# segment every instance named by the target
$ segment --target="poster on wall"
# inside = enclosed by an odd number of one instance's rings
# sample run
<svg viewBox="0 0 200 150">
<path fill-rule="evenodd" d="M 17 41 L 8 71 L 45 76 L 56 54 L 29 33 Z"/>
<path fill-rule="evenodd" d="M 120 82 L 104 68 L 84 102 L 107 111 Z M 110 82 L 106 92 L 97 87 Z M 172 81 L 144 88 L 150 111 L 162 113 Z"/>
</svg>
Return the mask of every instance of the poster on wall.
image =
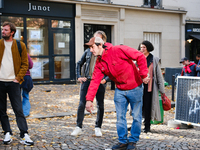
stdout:
<svg viewBox="0 0 200 150">
<path fill-rule="evenodd" d="M 19 40 L 21 40 L 21 29 L 17 28 L 16 29 L 16 33 L 15 31 L 14 39 Z"/>
<path fill-rule="evenodd" d="M 33 61 L 33 68 L 30 70 L 32 79 L 43 79 L 44 78 L 43 69 L 43 61 Z"/>
<path fill-rule="evenodd" d="M 43 30 L 41 29 L 29 29 L 29 40 L 42 40 Z"/>
<path fill-rule="evenodd" d="M 43 44 L 41 43 L 38 44 L 32 43 L 29 44 L 30 54 L 32 55 L 36 55 L 43 54 Z"/>
<path fill-rule="evenodd" d="M 177 84 L 176 103 L 175 116 L 175 120 L 182 123 L 196 125 L 196 126 L 200 126 L 200 77 L 179 76 L 178 75 L 177 81 L 178 81 Z"/>
</svg>

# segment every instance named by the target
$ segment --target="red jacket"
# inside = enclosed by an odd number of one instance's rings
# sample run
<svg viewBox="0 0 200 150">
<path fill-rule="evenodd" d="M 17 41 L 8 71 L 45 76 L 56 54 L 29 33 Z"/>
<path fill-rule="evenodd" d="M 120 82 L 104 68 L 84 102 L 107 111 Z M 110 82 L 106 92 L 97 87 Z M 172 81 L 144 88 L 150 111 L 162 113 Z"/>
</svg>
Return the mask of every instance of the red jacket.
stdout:
<svg viewBox="0 0 200 150">
<path fill-rule="evenodd" d="M 148 71 L 146 59 L 144 55 L 140 52 L 137 50 L 130 47 L 124 45 L 120 45 L 114 46 L 110 43 L 106 43 L 106 47 L 102 55 L 103 56 L 98 56 L 98 58 L 96 62 L 90 85 L 86 96 L 86 100 L 94 101 L 93 100 L 99 87 L 102 77 L 103 79 L 104 74 L 108 76 L 113 81 L 114 81 L 118 89 L 123 90 L 130 90 L 135 88 L 142 84 L 142 79 L 147 77 Z M 133 62 L 133 60 L 137 61 L 138 69 Z"/>
</svg>

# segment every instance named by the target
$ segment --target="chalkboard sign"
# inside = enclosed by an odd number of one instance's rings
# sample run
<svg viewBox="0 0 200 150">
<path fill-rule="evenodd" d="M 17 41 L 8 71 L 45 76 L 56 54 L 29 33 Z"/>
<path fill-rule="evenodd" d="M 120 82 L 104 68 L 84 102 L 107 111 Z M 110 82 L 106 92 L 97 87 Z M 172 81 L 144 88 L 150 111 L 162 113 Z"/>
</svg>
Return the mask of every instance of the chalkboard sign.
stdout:
<svg viewBox="0 0 200 150">
<path fill-rule="evenodd" d="M 175 115 L 175 120 L 183 123 L 190 124 L 198 126 L 200 126 L 200 77 L 194 77 L 182 76 L 178 76 L 177 91 L 176 96 Z"/>
</svg>

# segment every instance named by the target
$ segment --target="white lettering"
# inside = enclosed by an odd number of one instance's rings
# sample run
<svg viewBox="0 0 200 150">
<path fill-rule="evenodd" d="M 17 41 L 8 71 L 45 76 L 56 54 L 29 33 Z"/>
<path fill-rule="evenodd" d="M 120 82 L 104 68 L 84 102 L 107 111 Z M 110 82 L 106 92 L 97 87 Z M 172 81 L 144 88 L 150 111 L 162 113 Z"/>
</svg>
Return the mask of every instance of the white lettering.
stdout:
<svg viewBox="0 0 200 150">
<path fill-rule="evenodd" d="M 33 11 L 31 10 L 36 11 L 50 11 L 50 6 L 42 6 L 38 5 L 38 6 L 36 5 L 32 5 L 32 3 L 29 3 L 28 7 L 28 11 Z"/>
<path fill-rule="evenodd" d="M 40 6 L 38 6 L 38 10 L 42 10 L 42 7 Z"/>
<path fill-rule="evenodd" d="M 46 11 L 47 8 L 45 7 L 47 6 L 43 6 L 43 11 Z"/>
<path fill-rule="evenodd" d="M 200 32 L 200 28 L 193 28 L 193 32 Z"/>
</svg>

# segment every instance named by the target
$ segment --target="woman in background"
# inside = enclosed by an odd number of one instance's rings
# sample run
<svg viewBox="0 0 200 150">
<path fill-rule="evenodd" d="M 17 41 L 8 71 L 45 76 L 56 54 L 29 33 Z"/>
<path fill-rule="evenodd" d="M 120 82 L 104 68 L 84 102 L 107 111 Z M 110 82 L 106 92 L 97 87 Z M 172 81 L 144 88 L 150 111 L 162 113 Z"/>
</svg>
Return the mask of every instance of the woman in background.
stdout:
<svg viewBox="0 0 200 150">
<path fill-rule="evenodd" d="M 150 132 L 150 125 L 151 127 L 150 121 L 153 120 L 161 121 L 160 107 L 159 100 L 159 90 L 162 95 L 165 91 L 164 90 L 164 82 L 163 77 L 161 72 L 160 63 L 160 58 L 153 56 L 150 52 L 154 50 L 154 47 L 151 42 L 147 41 L 143 41 L 140 45 L 140 51 L 145 55 L 147 62 L 147 66 L 149 70 L 149 74 L 150 80 L 148 83 L 149 84 L 142 84 L 144 85 L 143 98 L 143 110 L 144 124 L 145 126 L 143 130 L 144 133 Z"/>
</svg>

